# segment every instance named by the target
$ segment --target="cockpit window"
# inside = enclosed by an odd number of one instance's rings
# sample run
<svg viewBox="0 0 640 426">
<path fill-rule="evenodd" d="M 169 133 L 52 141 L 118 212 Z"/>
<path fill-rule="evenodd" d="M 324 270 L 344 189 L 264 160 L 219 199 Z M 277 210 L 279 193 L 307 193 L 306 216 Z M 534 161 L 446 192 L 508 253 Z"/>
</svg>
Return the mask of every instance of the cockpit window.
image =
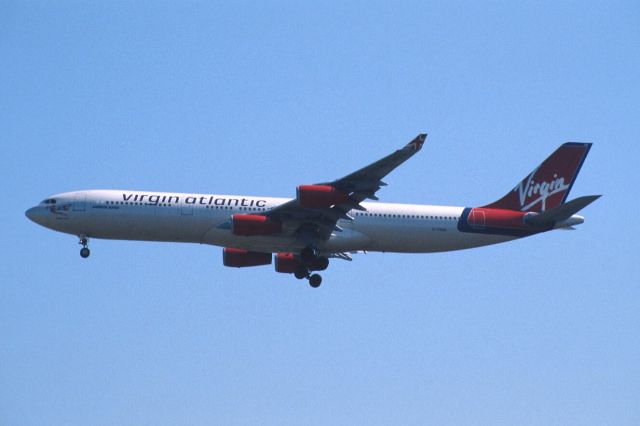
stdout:
<svg viewBox="0 0 640 426">
<path fill-rule="evenodd" d="M 55 204 L 56 202 L 56 200 L 54 199 L 46 199 L 41 203 L 46 205 Z"/>
</svg>

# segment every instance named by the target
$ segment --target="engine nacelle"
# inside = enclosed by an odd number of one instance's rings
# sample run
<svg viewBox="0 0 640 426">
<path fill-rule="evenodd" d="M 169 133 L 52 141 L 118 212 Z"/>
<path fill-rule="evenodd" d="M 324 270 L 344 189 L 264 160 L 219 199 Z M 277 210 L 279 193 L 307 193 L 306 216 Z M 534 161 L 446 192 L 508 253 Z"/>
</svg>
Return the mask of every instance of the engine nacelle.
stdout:
<svg viewBox="0 0 640 426">
<path fill-rule="evenodd" d="M 282 228 L 281 223 L 272 221 L 267 217 L 262 215 L 248 214 L 233 214 L 231 222 L 231 230 L 234 235 L 245 236 L 267 235 L 281 232 Z"/>
<path fill-rule="evenodd" d="M 282 273 L 294 273 L 297 267 L 303 263 L 292 253 L 277 253 L 275 256 L 275 271 Z"/>
<path fill-rule="evenodd" d="M 528 212 L 516 211 L 501 209 L 477 208 L 473 208 L 469 214 L 468 220 L 468 224 L 475 228 L 491 228 L 514 229 L 532 229 L 529 225 L 525 223 L 525 216 Z"/>
<path fill-rule="evenodd" d="M 349 201 L 349 194 L 346 192 L 327 185 L 300 185 L 297 189 L 297 200 L 301 207 L 306 208 L 327 208 L 336 205 L 345 203 Z"/>
<path fill-rule="evenodd" d="M 271 253 L 254 252 L 242 249 L 230 248 L 223 248 L 223 265 L 229 267 L 248 267 L 266 265 L 271 264 L 272 260 Z"/>
</svg>

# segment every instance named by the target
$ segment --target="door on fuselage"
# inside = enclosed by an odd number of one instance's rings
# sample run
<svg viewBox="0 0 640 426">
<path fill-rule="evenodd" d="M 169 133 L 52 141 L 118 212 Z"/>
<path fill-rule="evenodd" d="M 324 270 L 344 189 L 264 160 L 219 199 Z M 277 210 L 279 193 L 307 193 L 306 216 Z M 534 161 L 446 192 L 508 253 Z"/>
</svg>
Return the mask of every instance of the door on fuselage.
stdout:
<svg viewBox="0 0 640 426">
<path fill-rule="evenodd" d="M 84 193 L 79 193 L 74 196 L 73 205 L 73 211 L 76 212 L 84 212 L 86 209 L 86 194 Z"/>
<path fill-rule="evenodd" d="M 193 205 L 191 204 L 187 204 L 183 201 L 181 204 L 181 215 L 184 216 L 193 216 Z"/>
</svg>

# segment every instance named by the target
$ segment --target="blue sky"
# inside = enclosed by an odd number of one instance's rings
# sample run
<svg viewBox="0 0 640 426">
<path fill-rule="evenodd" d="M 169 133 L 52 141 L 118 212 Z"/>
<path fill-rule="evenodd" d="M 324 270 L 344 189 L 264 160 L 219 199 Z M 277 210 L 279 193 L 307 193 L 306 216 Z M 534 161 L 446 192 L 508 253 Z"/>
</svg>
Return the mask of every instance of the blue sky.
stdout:
<svg viewBox="0 0 640 426">
<path fill-rule="evenodd" d="M 0 111 L 2 226 L 0 277 L 0 425 L 160 424 L 640 424 L 640 270 L 637 257 L 639 224 L 632 206 L 637 202 L 640 119 L 640 8 L 636 2 L 288 2 L 3 2 L 0 20 Z M 498 199 L 563 141 L 587 141 L 595 143 L 571 195 L 605 194 L 584 212 L 587 221 L 574 232 L 555 232 L 501 245 L 461 252 L 427 255 L 359 254 L 353 263 L 333 262 L 319 290 L 269 268 L 229 269 L 222 267 L 220 247 L 93 240 L 91 259 L 80 259 L 76 238 L 39 227 L 24 218 L 24 210 L 51 194 L 78 189 L 111 188 L 283 196 L 294 196 L 296 185 L 338 178 L 396 149 L 424 130 L 430 134 L 422 152 L 385 179 L 390 185 L 379 192 L 382 201 L 472 206 Z"/>
</svg>

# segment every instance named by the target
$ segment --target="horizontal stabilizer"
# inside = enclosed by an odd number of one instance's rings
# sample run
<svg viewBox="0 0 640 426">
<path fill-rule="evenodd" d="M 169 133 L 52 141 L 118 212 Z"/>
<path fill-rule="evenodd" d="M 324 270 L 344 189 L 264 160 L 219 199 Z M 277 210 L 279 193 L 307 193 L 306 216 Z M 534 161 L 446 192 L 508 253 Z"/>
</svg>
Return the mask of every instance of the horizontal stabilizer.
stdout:
<svg viewBox="0 0 640 426">
<path fill-rule="evenodd" d="M 528 225 L 535 226 L 540 226 L 562 221 L 566 220 L 602 196 L 600 195 L 593 195 L 591 196 L 585 196 L 577 198 L 552 209 L 550 209 L 538 214 L 530 214 L 525 217 L 525 221 Z"/>
</svg>

